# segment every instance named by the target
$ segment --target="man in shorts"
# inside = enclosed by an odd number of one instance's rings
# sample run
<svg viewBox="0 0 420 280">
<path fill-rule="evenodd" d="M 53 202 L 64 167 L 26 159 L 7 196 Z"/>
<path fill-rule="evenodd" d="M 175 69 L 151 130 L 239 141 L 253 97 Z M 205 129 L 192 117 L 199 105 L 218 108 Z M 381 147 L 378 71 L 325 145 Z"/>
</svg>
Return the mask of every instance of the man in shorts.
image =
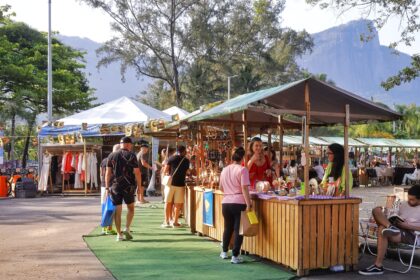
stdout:
<svg viewBox="0 0 420 280">
<path fill-rule="evenodd" d="M 414 231 L 420 231 L 420 185 L 413 185 L 408 192 L 408 201 L 404 201 L 400 206 L 398 216 L 402 218 L 402 221 L 398 222 L 394 225 L 390 223 L 380 207 L 373 209 L 372 213 L 378 226 L 377 255 L 375 263 L 367 268 L 359 271 L 360 274 L 365 275 L 379 275 L 384 273 L 383 262 L 388 246 L 388 242 L 401 243 L 409 244 L 413 245 L 415 240 Z"/>
<path fill-rule="evenodd" d="M 173 227 L 179 227 L 180 225 L 178 221 L 181 209 L 183 205 L 185 196 L 185 181 L 187 172 L 189 169 L 190 162 L 186 157 L 186 150 L 185 146 L 178 146 L 178 154 L 170 157 L 164 169 L 163 174 L 168 174 L 172 176 L 172 181 L 171 185 L 165 187 L 164 193 L 165 195 L 165 219 L 164 223 L 161 227 L 170 227 L 170 222 L 172 211 L 173 205 L 175 208 Z"/>
<path fill-rule="evenodd" d="M 120 151 L 112 153 L 108 156 L 105 181 L 107 192 L 110 192 L 111 198 L 113 203 L 116 207 L 115 218 L 115 222 L 117 233 L 117 241 L 121 241 L 124 240 L 124 235 L 126 240 L 131 240 L 133 238 L 130 232 L 130 226 L 134 216 L 135 194 L 136 188 L 141 188 L 141 176 L 136 156 L 132 151 L 132 141 L 130 137 L 123 137 L 120 141 Z M 121 226 L 122 204 L 123 200 L 126 203 L 128 212 L 127 211 L 126 227 L 124 231 L 121 231 Z"/>
</svg>

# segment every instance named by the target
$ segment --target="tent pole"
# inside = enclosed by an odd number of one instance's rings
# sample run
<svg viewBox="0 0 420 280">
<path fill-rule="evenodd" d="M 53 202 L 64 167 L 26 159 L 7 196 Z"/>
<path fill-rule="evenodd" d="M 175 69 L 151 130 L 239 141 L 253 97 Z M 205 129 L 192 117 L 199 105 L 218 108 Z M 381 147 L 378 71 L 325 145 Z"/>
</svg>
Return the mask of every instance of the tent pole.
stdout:
<svg viewBox="0 0 420 280">
<path fill-rule="evenodd" d="M 247 112 L 244 110 L 242 113 L 242 120 L 243 124 L 242 125 L 243 131 L 243 135 L 244 139 L 243 140 L 243 144 L 245 151 L 247 150 L 248 138 L 248 133 Z M 248 157 L 246 155 L 245 158 L 245 167 L 247 162 L 248 161 Z"/>
<path fill-rule="evenodd" d="M 233 149 L 236 145 L 235 140 L 235 127 L 234 123 L 231 123 L 230 125 L 230 129 L 231 145 L 231 149 L 228 150 L 231 150 L 227 153 L 229 154 L 228 162 L 231 162 L 231 158 Z"/>
<path fill-rule="evenodd" d="M 280 170 L 282 170 L 283 164 L 283 144 L 284 146 L 283 139 L 284 132 L 283 129 L 283 116 L 279 115 L 278 118 L 278 125 L 279 143 L 279 149 L 280 151 L 279 156 Z"/>
<path fill-rule="evenodd" d="M 348 132 L 350 120 L 350 107 L 347 103 L 345 106 L 345 112 L 346 118 L 345 116 L 344 131 L 344 158 L 345 178 L 345 196 L 347 199 L 350 195 L 350 190 L 349 181 L 350 183 L 349 176 L 349 155 L 348 136 Z"/>
<path fill-rule="evenodd" d="M 310 107 L 309 88 L 309 84 L 307 80 L 305 83 L 305 100 L 306 114 L 305 135 L 305 143 L 304 150 L 306 159 L 306 163 L 304 167 L 304 173 L 305 195 L 305 199 L 308 199 L 310 191 L 309 184 L 310 153 L 309 152 L 309 144 L 310 122 Z"/>
</svg>

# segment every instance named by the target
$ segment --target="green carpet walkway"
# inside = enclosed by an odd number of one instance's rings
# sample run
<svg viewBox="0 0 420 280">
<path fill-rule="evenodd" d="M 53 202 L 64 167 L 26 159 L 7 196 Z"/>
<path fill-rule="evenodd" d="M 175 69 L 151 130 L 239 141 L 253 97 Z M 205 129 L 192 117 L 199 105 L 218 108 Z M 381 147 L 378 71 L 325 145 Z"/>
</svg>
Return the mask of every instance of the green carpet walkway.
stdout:
<svg viewBox="0 0 420 280">
<path fill-rule="evenodd" d="M 248 256 L 244 256 L 245 263 L 237 265 L 230 264 L 230 260 L 223 260 L 219 258 L 220 250 L 220 243 L 212 241 L 206 238 L 192 235 L 188 228 L 166 229 L 159 228 L 163 218 L 162 205 L 149 205 L 149 207 L 137 208 L 132 228 L 134 240 L 130 241 L 116 242 L 114 236 L 99 236 L 100 228 L 95 229 L 89 236 L 85 236 L 85 240 L 91 249 L 110 272 L 119 280 L 132 279 L 181 279 L 185 280 L 192 279 L 272 279 L 289 279 L 295 276 L 282 270 L 278 267 L 258 262 Z"/>
</svg>

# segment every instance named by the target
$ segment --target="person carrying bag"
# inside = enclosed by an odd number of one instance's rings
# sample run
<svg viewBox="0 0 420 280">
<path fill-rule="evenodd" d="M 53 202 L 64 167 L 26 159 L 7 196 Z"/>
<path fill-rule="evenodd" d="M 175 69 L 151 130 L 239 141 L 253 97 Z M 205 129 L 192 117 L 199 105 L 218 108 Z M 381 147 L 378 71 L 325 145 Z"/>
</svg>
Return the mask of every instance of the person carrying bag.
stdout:
<svg viewBox="0 0 420 280">
<path fill-rule="evenodd" d="M 190 162 L 186 157 L 186 150 L 185 146 L 178 146 L 178 154 L 169 158 L 168 162 L 164 169 L 163 174 L 170 174 L 163 177 L 162 183 L 165 187 L 164 191 L 165 201 L 165 220 L 161 227 L 167 228 L 172 227 L 178 227 L 181 225 L 178 222 L 179 215 L 183 205 L 185 198 L 185 180 L 187 172 L 189 169 Z M 175 206 L 174 211 L 175 211 L 174 216 L 172 213 L 173 206 Z M 170 221 L 173 216 L 173 219 L 173 223 L 171 227 Z"/>
</svg>

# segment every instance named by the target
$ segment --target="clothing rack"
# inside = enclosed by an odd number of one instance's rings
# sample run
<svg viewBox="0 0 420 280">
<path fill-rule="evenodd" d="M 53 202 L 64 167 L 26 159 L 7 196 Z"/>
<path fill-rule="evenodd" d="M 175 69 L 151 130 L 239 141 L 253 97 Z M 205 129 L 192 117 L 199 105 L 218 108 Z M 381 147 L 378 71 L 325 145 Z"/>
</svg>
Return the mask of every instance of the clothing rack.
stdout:
<svg viewBox="0 0 420 280">
<path fill-rule="evenodd" d="M 86 153 L 94 153 L 97 155 L 102 153 L 98 152 L 102 148 L 98 145 L 86 144 L 85 140 L 83 143 L 73 144 L 45 144 L 41 145 L 41 154 L 44 154 L 44 152 L 47 152 L 54 156 L 63 156 L 67 152 L 76 152 L 83 153 L 84 165 L 87 166 L 87 160 Z M 77 193 L 81 191 L 77 190 L 69 190 L 71 189 L 66 190 L 65 185 L 66 181 L 68 188 L 70 188 L 69 181 L 70 180 L 66 180 L 63 173 L 62 184 L 62 194 L 67 193 Z M 88 187 L 87 178 L 84 181 L 84 189 L 79 189 L 83 191 L 84 195 L 88 195 Z M 50 190 L 53 194 L 53 189 L 51 171 L 51 165 L 49 172 L 50 186 Z M 93 183 L 94 182 L 90 182 L 90 193 L 92 189 Z M 99 191 L 100 189 L 99 185 L 95 187 L 97 187 Z M 66 174 L 72 174 L 71 172 Z"/>
</svg>

